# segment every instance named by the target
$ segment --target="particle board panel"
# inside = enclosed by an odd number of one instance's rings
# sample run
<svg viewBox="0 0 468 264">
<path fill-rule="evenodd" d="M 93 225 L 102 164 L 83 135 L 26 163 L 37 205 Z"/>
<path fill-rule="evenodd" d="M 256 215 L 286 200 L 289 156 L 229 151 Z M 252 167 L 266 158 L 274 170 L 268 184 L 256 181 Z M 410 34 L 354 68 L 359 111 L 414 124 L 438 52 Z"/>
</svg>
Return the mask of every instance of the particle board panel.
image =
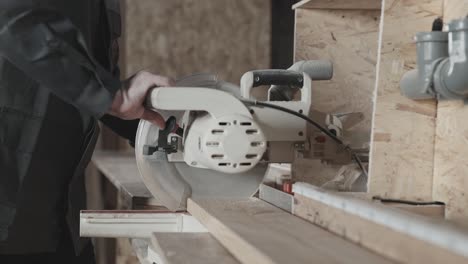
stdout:
<svg viewBox="0 0 468 264">
<path fill-rule="evenodd" d="M 368 191 L 372 194 L 384 198 L 420 201 L 432 201 L 432 185 L 435 131 L 435 125 L 436 105 L 435 101 L 413 101 L 401 95 L 399 82 L 404 73 L 414 68 L 416 63 L 416 51 L 413 37 L 417 32 L 430 30 L 433 20 L 442 14 L 442 0 L 412 0 L 400 1 L 384 0 L 383 5 L 379 61 L 377 69 L 376 95 L 374 109 L 370 159 L 370 175 L 368 183 Z"/>
<path fill-rule="evenodd" d="M 242 263 L 330 263 L 392 263 L 388 260 L 368 251 L 335 235 L 256 198 L 239 200 L 188 200 L 188 211 L 204 225 L 214 237 Z"/>
<path fill-rule="evenodd" d="M 239 262 L 209 233 L 155 233 L 152 237 L 152 243 L 156 251 L 160 253 L 164 263 L 169 264 L 217 264 L 221 263 L 226 264 L 238 264 Z"/>
<path fill-rule="evenodd" d="M 123 53 L 125 64 L 123 75 L 128 76 L 142 69 L 147 69 L 153 72 L 171 76 L 176 78 L 195 73 L 206 72 L 218 74 L 221 79 L 238 84 L 241 76 L 246 71 L 270 67 L 271 35 L 271 17 L 270 12 L 271 4 L 270 0 L 173 0 L 169 1 L 165 0 L 124 0 L 125 10 L 125 32 L 123 42 Z"/>
<path fill-rule="evenodd" d="M 461 224 L 468 226 L 468 163 L 466 159 L 468 152 L 468 123 L 465 118 L 468 114 L 468 107 L 461 101 L 439 101 L 437 111 L 436 141 L 435 147 L 433 193 L 434 199 L 446 203 L 446 217 Z M 468 1 L 464 0 L 446 0 L 444 3 L 444 22 L 447 23 L 451 20 L 461 18 L 466 16 L 468 12 Z"/>
<path fill-rule="evenodd" d="M 442 219 L 436 219 L 412 213 L 389 206 L 350 196 L 328 191 L 302 183 L 294 185 L 295 201 L 293 212 L 294 214 L 338 235 L 400 263 L 468 263 L 468 231 Z"/>
<path fill-rule="evenodd" d="M 319 81 L 313 82 L 312 107 L 322 112 L 333 113 L 362 112 L 364 116 L 364 120 L 352 128 L 352 132 L 345 136 L 347 141 L 358 148 L 369 145 L 373 105 L 372 100 L 376 74 L 375 70 L 376 66 L 380 10 L 336 10 L 308 9 L 298 8 L 296 14 L 295 60 L 327 59 L 332 61 L 334 66 L 334 75 L 332 81 Z"/>
<path fill-rule="evenodd" d="M 381 0 L 351 0 L 353 1 L 347 0 L 302 0 L 293 6 L 294 9 L 300 8 L 311 9 L 347 9 L 368 10 L 379 10 L 381 7 Z"/>
</svg>

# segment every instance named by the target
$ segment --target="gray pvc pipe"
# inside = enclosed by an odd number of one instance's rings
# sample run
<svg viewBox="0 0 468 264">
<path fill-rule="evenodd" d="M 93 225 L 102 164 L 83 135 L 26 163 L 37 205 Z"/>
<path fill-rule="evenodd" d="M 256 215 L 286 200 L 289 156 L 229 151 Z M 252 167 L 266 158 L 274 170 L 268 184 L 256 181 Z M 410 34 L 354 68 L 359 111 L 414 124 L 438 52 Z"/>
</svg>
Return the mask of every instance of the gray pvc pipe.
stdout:
<svg viewBox="0 0 468 264">
<path fill-rule="evenodd" d="M 440 93 L 442 99 L 466 99 L 468 96 L 468 61 L 467 57 L 468 53 L 468 19 L 461 19 L 459 20 L 455 20 L 450 23 L 448 28 L 449 32 L 449 58 L 446 59 L 438 66 L 434 76 L 434 84 L 436 92 Z"/>
<path fill-rule="evenodd" d="M 412 70 L 405 73 L 400 82 L 400 86 L 401 94 L 411 99 L 418 100 L 429 99 L 434 98 L 434 95 L 429 94 L 424 91 L 424 84 L 420 79 L 419 75 L 420 76 L 419 72 L 417 69 L 413 70 Z"/>
<path fill-rule="evenodd" d="M 412 70 L 406 73 L 400 81 L 400 85 L 401 93 L 407 97 L 413 99 L 418 100 L 435 98 L 435 93 L 432 89 L 432 79 L 434 63 L 448 56 L 447 46 L 448 38 L 447 32 L 437 32 L 421 32 L 417 34 L 415 38 L 417 50 L 417 65 L 418 69 Z"/>
</svg>

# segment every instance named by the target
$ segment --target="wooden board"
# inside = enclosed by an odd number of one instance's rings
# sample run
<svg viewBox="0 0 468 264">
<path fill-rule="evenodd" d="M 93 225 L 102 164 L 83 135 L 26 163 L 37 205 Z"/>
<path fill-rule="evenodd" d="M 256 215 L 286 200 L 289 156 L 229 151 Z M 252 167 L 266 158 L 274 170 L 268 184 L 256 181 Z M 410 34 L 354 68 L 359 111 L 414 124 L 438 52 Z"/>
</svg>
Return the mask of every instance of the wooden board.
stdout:
<svg viewBox="0 0 468 264">
<path fill-rule="evenodd" d="M 354 1 L 346 0 L 303 0 L 293 5 L 293 9 L 301 8 L 310 9 L 347 9 L 368 10 L 379 10 L 381 7 L 381 0 L 352 0 Z"/>
<path fill-rule="evenodd" d="M 414 68 L 416 63 L 416 49 L 412 39 L 417 32 L 429 30 L 434 19 L 442 14 L 442 0 L 409 0 L 405 1 L 385 0 L 380 46 L 380 53 L 377 71 L 376 96 L 375 101 L 372 134 L 370 164 L 370 175 L 368 185 L 368 190 L 371 194 L 386 198 L 421 201 L 432 201 L 432 183 L 435 131 L 435 122 L 436 106 L 435 101 L 413 101 L 400 94 L 400 80 L 404 73 Z"/>
<path fill-rule="evenodd" d="M 353 128 L 351 132 L 345 135 L 347 141 L 351 142 L 356 148 L 369 147 L 373 104 L 372 100 L 375 81 L 375 72 L 377 53 L 380 10 L 330 10 L 304 9 L 296 9 L 295 60 L 329 59 L 334 63 L 334 75 L 332 81 L 319 81 L 313 82 L 312 107 L 322 112 L 331 113 L 363 112 L 364 120 Z"/>
<path fill-rule="evenodd" d="M 238 264 L 239 262 L 214 238 L 211 234 L 205 233 L 154 233 L 151 240 L 155 250 L 160 254 L 165 264 L 217 264 L 221 263 L 226 264 Z"/>
<path fill-rule="evenodd" d="M 468 259 L 468 230 L 460 228 L 446 221 L 434 219 L 365 200 L 327 191 L 305 184 L 295 184 L 294 188 L 295 196 L 295 201 L 293 213 L 347 239 L 401 263 L 466 263 Z"/>
<path fill-rule="evenodd" d="M 188 200 L 188 211 L 204 225 L 214 237 L 242 263 L 254 263 L 259 264 L 268 263 L 390 263 L 386 259 L 367 251 L 352 243 L 346 241 L 316 226 L 311 224 L 267 203 L 257 199 L 253 198 L 241 200 Z"/>
<path fill-rule="evenodd" d="M 437 112 L 437 119 L 434 167 L 433 195 L 435 200 L 441 201 L 446 204 L 446 217 L 457 222 L 468 226 L 468 163 L 466 158 L 468 155 L 468 143 L 467 139 L 468 131 L 468 123 L 466 119 L 468 115 L 468 107 L 461 101 L 439 101 Z M 446 0 L 444 8 L 444 22 L 447 23 L 454 19 L 458 19 L 466 16 L 468 12 L 468 1 L 464 0 Z"/>
</svg>

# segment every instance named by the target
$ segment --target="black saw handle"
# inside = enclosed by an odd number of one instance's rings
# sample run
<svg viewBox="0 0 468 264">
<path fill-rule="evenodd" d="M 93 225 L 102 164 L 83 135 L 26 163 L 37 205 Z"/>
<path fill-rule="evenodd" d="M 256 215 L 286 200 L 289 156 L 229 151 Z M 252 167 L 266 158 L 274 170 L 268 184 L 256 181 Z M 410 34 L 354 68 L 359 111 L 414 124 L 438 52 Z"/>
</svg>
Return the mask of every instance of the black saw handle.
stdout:
<svg viewBox="0 0 468 264">
<path fill-rule="evenodd" d="M 256 70 L 252 71 L 253 77 L 253 86 L 251 87 L 256 87 L 264 85 L 275 85 L 295 87 L 302 88 L 304 83 L 303 73 L 301 73 L 294 71 L 277 69 L 279 70 Z"/>
</svg>

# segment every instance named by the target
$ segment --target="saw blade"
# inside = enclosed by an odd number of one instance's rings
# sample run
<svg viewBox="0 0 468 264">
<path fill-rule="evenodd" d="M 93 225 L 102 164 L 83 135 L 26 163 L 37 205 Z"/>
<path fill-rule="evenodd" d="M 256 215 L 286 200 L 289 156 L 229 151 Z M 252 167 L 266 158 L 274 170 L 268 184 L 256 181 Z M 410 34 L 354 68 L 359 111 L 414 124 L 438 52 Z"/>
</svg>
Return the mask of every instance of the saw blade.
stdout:
<svg viewBox="0 0 468 264">
<path fill-rule="evenodd" d="M 268 167 L 268 164 L 259 164 L 254 168 L 244 173 L 234 174 L 229 174 L 207 169 L 191 167 L 184 162 L 169 162 L 166 152 L 156 152 L 151 155 L 144 155 L 144 145 L 156 146 L 159 133 L 159 128 L 146 121 L 141 120 L 138 128 L 135 147 L 137 164 L 142 180 L 153 196 L 169 209 L 174 211 L 186 209 L 187 198 L 246 198 L 255 194 L 263 180 Z M 239 92 L 234 89 L 234 85 L 228 83 L 215 81 L 216 78 L 209 74 L 202 78 L 198 74 L 195 81 L 185 78 L 183 81 L 186 87 L 188 83 L 195 87 L 200 82 L 209 88 L 219 89 L 237 94 Z M 183 111 L 171 112 L 160 112 L 165 119 L 174 116 L 178 119 L 183 115 Z"/>
</svg>

